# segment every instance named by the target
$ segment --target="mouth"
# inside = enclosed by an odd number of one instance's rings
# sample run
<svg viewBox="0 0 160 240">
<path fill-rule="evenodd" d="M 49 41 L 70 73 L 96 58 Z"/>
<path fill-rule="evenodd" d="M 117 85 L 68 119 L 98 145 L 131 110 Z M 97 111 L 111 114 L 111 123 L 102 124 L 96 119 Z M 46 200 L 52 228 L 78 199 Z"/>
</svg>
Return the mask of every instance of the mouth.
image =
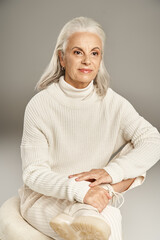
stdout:
<svg viewBox="0 0 160 240">
<path fill-rule="evenodd" d="M 80 71 L 84 73 L 89 73 L 93 71 L 90 69 L 79 69 Z"/>
</svg>

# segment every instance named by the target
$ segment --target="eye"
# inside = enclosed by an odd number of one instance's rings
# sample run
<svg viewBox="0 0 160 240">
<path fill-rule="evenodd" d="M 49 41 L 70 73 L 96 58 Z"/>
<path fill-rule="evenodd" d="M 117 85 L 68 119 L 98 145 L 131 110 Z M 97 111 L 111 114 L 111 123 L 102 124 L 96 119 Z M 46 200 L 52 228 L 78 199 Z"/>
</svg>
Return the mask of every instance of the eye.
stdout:
<svg viewBox="0 0 160 240">
<path fill-rule="evenodd" d="M 75 53 L 73 54 L 80 55 L 81 53 L 81 52 L 77 50 L 73 52 Z"/>
<path fill-rule="evenodd" d="M 97 55 L 98 57 L 99 53 L 97 52 L 92 52 L 92 53 L 95 57 Z"/>
</svg>

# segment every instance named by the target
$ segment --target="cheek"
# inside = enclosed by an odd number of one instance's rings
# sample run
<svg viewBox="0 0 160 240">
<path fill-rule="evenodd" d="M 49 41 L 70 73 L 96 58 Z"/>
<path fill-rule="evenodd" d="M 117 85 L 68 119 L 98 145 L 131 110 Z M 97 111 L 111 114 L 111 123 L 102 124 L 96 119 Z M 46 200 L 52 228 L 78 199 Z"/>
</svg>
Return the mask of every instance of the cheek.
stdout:
<svg viewBox="0 0 160 240">
<path fill-rule="evenodd" d="M 95 61 L 94 64 L 95 69 L 98 73 L 98 71 L 100 67 L 100 62 L 99 61 Z"/>
<path fill-rule="evenodd" d="M 70 61 L 68 61 L 66 66 L 67 66 L 68 73 L 69 71 L 72 75 L 74 73 L 79 69 L 80 65 L 80 61 L 76 59 L 70 58 Z"/>
<path fill-rule="evenodd" d="M 101 61 L 101 59 L 92 59 L 92 62 L 96 68 L 99 68 Z"/>
<path fill-rule="evenodd" d="M 74 58 L 72 57 L 68 57 L 66 60 L 66 65 L 68 69 L 73 69 L 76 64 L 75 65 L 76 62 Z"/>
</svg>

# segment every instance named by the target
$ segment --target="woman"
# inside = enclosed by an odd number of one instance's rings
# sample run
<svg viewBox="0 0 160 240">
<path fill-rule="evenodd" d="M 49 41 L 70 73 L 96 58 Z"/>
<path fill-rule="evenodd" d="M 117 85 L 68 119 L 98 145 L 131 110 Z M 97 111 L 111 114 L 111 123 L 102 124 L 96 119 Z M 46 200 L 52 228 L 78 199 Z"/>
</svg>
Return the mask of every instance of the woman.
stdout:
<svg viewBox="0 0 160 240">
<path fill-rule="evenodd" d="M 120 206 L 122 202 L 117 204 L 117 200 L 124 200 L 120 193 L 139 185 L 143 182 L 146 171 L 160 159 L 160 135 L 156 128 L 139 115 L 129 102 L 110 88 L 108 83 L 109 77 L 104 65 L 104 54 L 105 34 L 100 25 L 93 20 L 85 17 L 80 17 L 72 20 L 64 26 L 59 35 L 52 59 L 37 85 L 37 89 L 42 90 L 30 100 L 25 110 L 23 135 L 21 145 L 21 151 L 24 185 L 19 191 L 21 202 L 21 211 L 23 218 L 40 231 L 54 239 L 67 239 L 76 240 L 81 239 L 118 240 L 122 239 Z"/>
</svg>

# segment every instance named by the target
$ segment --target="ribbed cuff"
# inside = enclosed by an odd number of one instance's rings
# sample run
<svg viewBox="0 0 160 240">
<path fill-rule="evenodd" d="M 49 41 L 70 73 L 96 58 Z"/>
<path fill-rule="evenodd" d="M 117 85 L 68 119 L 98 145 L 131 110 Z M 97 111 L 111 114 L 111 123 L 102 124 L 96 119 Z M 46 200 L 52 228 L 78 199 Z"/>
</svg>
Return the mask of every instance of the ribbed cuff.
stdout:
<svg viewBox="0 0 160 240">
<path fill-rule="evenodd" d="M 112 184 L 114 184 L 120 182 L 124 179 L 124 173 L 122 168 L 116 163 L 114 162 L 109 163 L 106 167 L 102 168 L 111 176 L 112 180 Z"/>
<path fill-rule="evenodd" d="M 130 190 L 143 184 L 146 178 L 146 173 L 145 173 L 140 176 L 136 177 L 136 179 L 134 181 L 127 190 L 122 193 L 125 193 Z"/>
<path fill-rule="evenodd" d="M 73 182 L 74 194 L 74 199 L 79 202 L 82 203 L 84 203 L 84 201 L 83 201 L 86 194 L 90 188 L 89 186 L 90 182 L 86 181 L 75 181 L 75 178 L 73 178 L 71 179 L 75 182 Z"/>
</svg>

